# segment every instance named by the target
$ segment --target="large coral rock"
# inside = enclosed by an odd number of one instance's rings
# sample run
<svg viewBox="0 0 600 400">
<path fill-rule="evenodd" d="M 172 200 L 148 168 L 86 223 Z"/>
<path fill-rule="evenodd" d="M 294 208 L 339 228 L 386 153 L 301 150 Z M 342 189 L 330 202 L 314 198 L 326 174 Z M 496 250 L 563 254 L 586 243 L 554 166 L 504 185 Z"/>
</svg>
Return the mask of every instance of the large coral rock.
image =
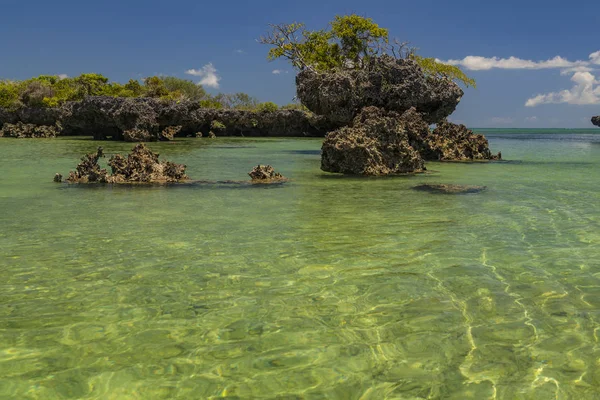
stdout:
<svg viewBox="0 0 600 400">
<path fill-rule="evenodd" d="M 421 148 L 421 154 L 427 160 L 458 161 L 481 160 L 495 160 L 501 158 L 501 153 L 495 155 L 491 153 L 487 139 L 482 135 L 476 134 L 465 126 L 452 123 L 445 120 L 437 124 L 436 128 L 428 135 L 423 138 L 423 144 Z"/>
<path fill-rule="evenodd" d="M 326 137 L 322 147 L 321 169 L 328 172 L 336 172 L 348 174 L 371 175 L 384 175 L 402 173 L 420 172 L 424 170 L 423 160 L 419 154 L 411 145 L 406 125 L 397 113 L 391 113 L 375 107 L 366 107 L 354 120 L 352 126 L 344 127 L 329 133 Z"/>
<path fill-rule="evenodd" d="M 593 125 L 598 126 L 600 127 L 600 116 L 594 116 L 596 117 L 592 117 L 591 121 Z"/>
<path fill-rule="evenodd" d="M 99 165 L 98 161 L 104 157 L 103 149 L 99 147 L 96 153 L 92 153 L 85 155 L 77 166 L 75 171 L 70 171 L 67 181 L 71 183 L 152 183 L 181 182 L 189 179 L 185 173 L 186 165 L 178 164 L 167 161 L 160 161 L 158 154 L 151 151 L 143 144 L 137 144 L 126 158 L 120 154 L 116 154 L 107 162 L 112 171 L 111 175 Z"/>
<path fill-rule="evenodd" d="M 298 97 L 307 108 L 317 114 L 325 116 L 330 121 L 341 124 L 349 124 L 360 110 L 369 105 L 401 113 L 415 107 L 427 123 L 435 123 L 450 115 L 455 109 L 464 93 L 459 86 L 450 80 L 425 75 L 416 62 L 408 59 L 398 59 L 388 56 L 374 57 L 365 68 L 321 73 L 306 69 L 300 72 L 296 78 Z"/>
<path fill-rule="evenodd" d="M 5 123 L 0 130 L 0 137 L 27 138 L 54 138 L 57 134 L 57 130 L 56 126 L 25 124 L 21 122 L 17 122 L 16 124 Z"/>
</svg>

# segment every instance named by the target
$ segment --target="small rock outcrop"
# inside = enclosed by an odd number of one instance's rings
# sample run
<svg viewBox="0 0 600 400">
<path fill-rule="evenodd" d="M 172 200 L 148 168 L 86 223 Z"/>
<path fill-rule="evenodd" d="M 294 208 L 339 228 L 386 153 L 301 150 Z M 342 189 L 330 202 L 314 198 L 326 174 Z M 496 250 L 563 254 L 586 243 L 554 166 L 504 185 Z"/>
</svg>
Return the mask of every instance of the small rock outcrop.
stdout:
<svg viewBox="0 0 600 400">
<path fill-rule="evenodd" d="M 324 116 L 330 121 L 344 125 L 350 124 L 356 115 L 365 107 L 373 106 L 387 110 L 402 113 L 413 107 L 421 114 L 426 122 L 435 123 L 449 116 L 455 109 L 464 93 L 457 84 L 448 79 L 427 76 L 415 61 L 408 59 L 398 59 L 386 55 L 379 57 L 373 57 L 364 68 L 321 73 L 306 69 L 300 72 L 296 78 L 297 96 L 307 108 L 318 115 Z"/>
<path fill-rule="evenodd" d="M 257 183 L 261 183 L 280 182 L 288 180 L 284 176 L 279 173 L 275 172 L 274 168 L 269 165 L 257 165 L 252 171 L 247 174 L 251 177 L 252 182 Z"/>
<path fill-rule="evenodd" d="M 591 121 L 593 125 L 600 127 L 600 116 L 596 116 L 592 117 Z"/>
<path fill-rule="evenodd" d="M 496 155 L 491 153 L 487 139 L 483 135 L 477 134 L 470 130 L 464 125 L 454 124 L 445 120 L 437 124 L 436 128 L 429 134 L 421 138 L 422 140 L 421 153 L 425 160 L 456 161 L 491 160 L 497 160 L 502 158 L 500 152 Z"/>
<path fill-rule="evenodd" d="M 77 166 L 75 171 L 71 171 L 67 179 L 68 183 L 158 183 L 181 182 L 189 180 L 185 173 L 186 165 L 178 164 L 167 161 L 160 161 L 158 154 L 151 151 L 143 144 L 137 144 L 126 158 L 120 154 L 116 154 L 109 159 L 108 164 L 113 172 L 109 175 L 106 169 L 100 167 L 98 161 L 104 157 L 103 149 L 99 147 L 96 153 L 92 153 L 85 155 Z"/>
<path fill-rule="evenodd" d="M 5 123 L 0 130 L 0 137 L 27 138 L 52 138 L 57 135 L 58 131 L 56 126 L 28 124 L 25 124 L 21 122 L 17 122 L 16 124 Z"/>
<path fill-rule="evenodd" d="M 104 155 L 102 147 L 99 147 L 95 153 L 89 153 L 83 156 L 80 163 L 76 167 L 76 171 L 70 171 L 66 181 L 72 183 L 106 183 L 108 180 L 108 173 L 106 169 L 100 167 L 98 161 L 105 156 Z"/>
<path fill-rule="evenodd" d="M 407 125 L 397 113 L 386 111 L 376 107 L 366 107 L 355 118 L 352 125 L 330 132 L 326 137 L 322 147 L 321 169 L 328 172 L 363 175 L 383 175 L 403 173 L 419 172 L 424 170 L 423 158 L 411 145 L 409 136 L 407 132 Z"/>
</svg>

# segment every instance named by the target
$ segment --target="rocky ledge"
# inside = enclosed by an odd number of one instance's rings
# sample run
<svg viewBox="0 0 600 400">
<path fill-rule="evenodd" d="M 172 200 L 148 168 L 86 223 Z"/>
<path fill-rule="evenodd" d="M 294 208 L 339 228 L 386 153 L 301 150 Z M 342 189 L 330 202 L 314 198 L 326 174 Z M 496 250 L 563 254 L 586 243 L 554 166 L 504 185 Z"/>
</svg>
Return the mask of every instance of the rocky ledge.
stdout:
<svg viewBox="0 0 600 400">
<path fill-rule="evenodd" d="M 3 131 L 11 133 L 15 131 L 14 125 L 27 127 L 23 132 L 40 131 L 54 132 L 55 135 L 92 136 L 98 140 L 110 139 L 135 142 L 144 141 L 170 140 L 177 136 L 181 137 L 239 136 L 268 136 L 301 137 L 305 136 L 322 137 L 326 132 L 339 126 L 330 122 L 324 117 L 300 110 L 284 110 L 259 112 L 227 109 L 203 109 L 197 102 L 185 101 L 178 102 L 161 100 L 152 98 L 117 98 L 100 96 L 96 97 L 91 96 L 79 102 L 69 102 L 57 108 L 21 108 L 17 110 L 0 109 L 0 128 L 4 125 Z M 8 135 L 3 136 L 24 137 L 14 134 Z"/>
<path fill-rule="evenodd" d="M 600 127 L 600 116 L 596 116 L 592 117 L 591 121 L 593 125 Z"/>
<path fill-rule="evenodd" d="M 85 155 L 77 166 L 75 171 L 71 171 L 67 179 L 68 183 L 158 183 L 183 182 L 189 180 L 185 173 L 186 165 L 159 160 L 159 154 L 151 152 L 144 144 L 137 144 L 126 158 L 120 154 L 116 154 L 109 159 L 108 163 L 112 171 L 110 175 L 106 169 L 100 167 L 99 160 L 104 157 L 103 150 L 100 146 L 96 152 Z M 56 173 L 55 182 L 60 182 L 62 177 Z"/>
<path fill-rule="evenodd" d="M 425 171 L 424 161 L 455 161 L 490 160 L 501 159 L 501 154 L 493 155 L 484 136 L 475 134 L 463 125 L 458 125 L 443 121 L 432 131 L 427 123 L 416 109 L 412 108 L 401 114 L 375 107 L 365 107 L 349 126 L 330 132 L 326 137 L 322 147 L 321 169 L 328 172 L 363 175 L 382 175 L 419 172 Z"/>
</svg>

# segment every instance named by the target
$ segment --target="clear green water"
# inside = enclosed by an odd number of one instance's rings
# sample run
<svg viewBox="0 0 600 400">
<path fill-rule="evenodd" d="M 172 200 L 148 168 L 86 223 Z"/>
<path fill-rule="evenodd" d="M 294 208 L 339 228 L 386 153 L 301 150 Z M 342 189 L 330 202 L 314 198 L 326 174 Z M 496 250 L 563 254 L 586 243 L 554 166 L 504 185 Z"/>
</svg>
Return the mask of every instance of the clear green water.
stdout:
<svg viewBox="0 0 600 400">
<path fill-rule="evenodd" d="M 522 134 L 487 131 L 493 148 L 511 162 L 485 164 L 429 163 L 431 174 L 379 179 L 342 178 L 319 171 L 319 139 L 196 139 L 150 145 L 167 158 L 187 164 L 191 178 L 214 180 L 241 179 L 257 163 L 270 163 L 293 181 L 283 186 L 195 185 L 171 187 L 79 187 L 52 183 L 53 174 L 72 170 L 81 154 L 94 150 L 98 143 L 88 140 L 0 140 L 0 399 L 14 399 L 599 399 L 600 394 L 600 135 L 563 131 Z M 442 195 L 413 191 L 411 187 L 424 183 L 451 183 L 488 186 L 484 193 L 465 195 Z M 130 144 L 101 142 L 107 152 L 128 151 Z"/>
</svg>

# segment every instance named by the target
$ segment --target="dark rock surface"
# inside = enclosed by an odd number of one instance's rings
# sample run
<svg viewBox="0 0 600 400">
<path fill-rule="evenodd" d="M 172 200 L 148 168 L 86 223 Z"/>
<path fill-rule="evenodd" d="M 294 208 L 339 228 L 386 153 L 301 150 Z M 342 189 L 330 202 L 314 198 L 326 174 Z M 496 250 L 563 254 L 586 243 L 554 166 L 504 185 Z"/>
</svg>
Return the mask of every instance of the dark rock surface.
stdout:
<svg viewBox="0 0 600 400">
<path fill-rule="evenodd" d="M 101 140 L 110 138 L 114 140 L 143 141 L 169 140 L 174 137 L 197 136 L 197 132 L 207 136 L 211 130 L 219 136 L 267 136 L 300 137 L 306 136 L 321 137 L 328 131 L 339 127 L 323 117 L 299 110 L 280 110 L 272 112 L 260 112 L 226 109 L 202 109 L 197 102 L 185 101 L 180 102 L 159 100 L 151 98 L 117 98 L 100 96 L 87 98 L 80 102 L 69 102 L 57 108 L 23 108 L 13 111 L 0 108 L 0 128 L 4 123 L 14 124 L 20 122 L 37 125 L 59 126 L 58 135 L 77 135 L 92 136 L 96 139 Z M 215 121 L 219 122 L 225 127 L 212 130 Z"/>
<path fill-rule="evenodd" d="M 600 116 L 596 116 L 592 117 L 591 121 L 593 125 L 600 127 Z"/>
<path fill-rule="evenodd" d="M 257 165 L 252 171 L 247 174 L 251 177 L 252 182 L 268 183 L 269 182 L 279 182 L 287 180 L 284 176 L 279 173 L 275 172 L 274 168 L 269 165 Z"/>
<path fill-rule="evenodd" d="M 501 159 L 501 153 L 495 155 L 491 153 L 487 139 L 482 135 L 476 134 L 465 126 L 452 123 L 445 120 L 437 124 L 436 128 L 428 135 L 422 137 L 423 143 L 421 150 L 422 157 L 427 160 L 456 161 L 491 160 L 496 160 Z"/>
<path fill-rule="evenodd" d="M 67 179 L 68 183 L 156 183 L 183 182 L 189 179 L 185 174 L 186 165 L 159 160 L 159 154 L 151 152 L 144 144 L 137 144 L 126 157 L 116 154 L 107 162 L 113 173 L 109 175 L 106 169 L 100 167 L 99 160 L 104 157 L 103 148 L 99 147 L 96 153 L 92 153 L 85 155 L 77 166 L 75 171 L 71 171 Z"/>
<path fill-rule="evenodd" d="M 418 191 L 422 191 L 439 194 L 461 194 L 478 193 L 483 191 L 487 188 L 484 186 L 454 185 L 456 184 L 424 184 L 413 187 L 413 189 Z"/>
<path fill-rule="evenodd" d="M 411 146 L 409 136 L 406 130 L 406 124 L 398 114 L 393 112 L 389 113 L 377 107 L 365 107 L 354 120 L 352 126 L 344 127 L 328 133 L 322 147 L 321 169 L 328 172 L 363 175 L 383 175 L 403 173 L 419 172 L 424 170 L 423 160 L 419 153 Z"/>
<path fill-rule="evenodd" d="M 56 136 L 58 132 L 57 126 L 26 124 L 19 122 L 15 123 L 17 124 L 5 123 L 0 130 L 0 137 L 27 138 L 52 138 Z"/>
<path fill-rule="evenodd" d="M 339 124 L 350 124 L 353 119 L 364 107 L 373 106 L 402 113 L 413 107 L 421 114 L 427 123 L 436 123 L 450 115 L 455 109 L 464 93 L 457 84 L 447 79 L 426 76 L 416 62 L 406 59 L 396 59 L 389 56 L 375 57 L 365 69 L 346 70 L 330 73 L 319 73 L 308 69 L 299 73 L 296 79 L 298 97 L 309 110 Z"/>
</svg>

